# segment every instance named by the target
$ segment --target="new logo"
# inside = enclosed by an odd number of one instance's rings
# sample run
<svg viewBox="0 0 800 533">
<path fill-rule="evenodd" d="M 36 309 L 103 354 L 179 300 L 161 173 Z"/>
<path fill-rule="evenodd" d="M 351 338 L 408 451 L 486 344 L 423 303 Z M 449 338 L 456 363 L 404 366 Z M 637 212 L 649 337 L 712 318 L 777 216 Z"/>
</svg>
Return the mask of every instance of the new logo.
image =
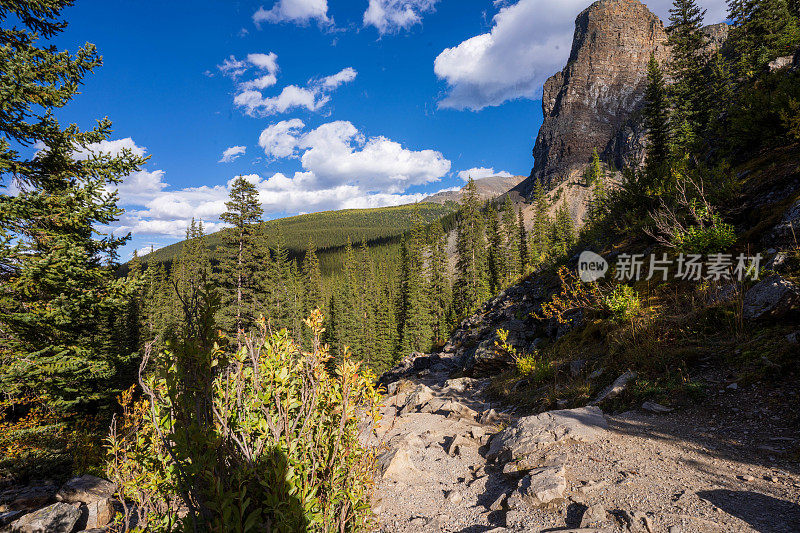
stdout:
<svg viewBox="0 0 800 533">
<path fill-rule="evenodd" d="M 590 251 L 584 251 L 579 255 L 578 270 L 580 279 L 584 282 L 593 282 L 598 280 L 605 275 L 609 268 L 608 262 L 602 256 Z"/>
</svg>

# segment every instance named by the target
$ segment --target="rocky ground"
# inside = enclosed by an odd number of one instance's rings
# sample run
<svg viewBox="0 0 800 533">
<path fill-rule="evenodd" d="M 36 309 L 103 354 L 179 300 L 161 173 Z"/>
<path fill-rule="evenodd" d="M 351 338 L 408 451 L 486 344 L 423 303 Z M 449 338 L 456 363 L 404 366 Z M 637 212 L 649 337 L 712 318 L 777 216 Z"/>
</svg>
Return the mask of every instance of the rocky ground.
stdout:
<svg viewBox="0 0 800 533">
<path fill-rule="evenodd" d="M 524 417 L 483 401 L 487 381 L 468 378 L 451 379 L 443 358 L 436 356 L 438 370 L 412 370 L 425 364 L 408 362 L 405 377 L 389 383 L 383 419 L 372 441 L 382 447 L 375 511 L 384 532 L 437 531 L 464 532 L 509 531 L 586 531 L 698 532 L 723 531 L 800 532 L 800 466 L 796 452 L 800 438 L 796 413 L 781 412 L 775 405 L 800 405 L 800 387 L 781 388 L 765 394 L 763 389 L 730 386 L 712 371 L 704 377 L 712 391 L 705 404 L 680 411 L 667 411 L 649 403 L 645 408 L 614 415 L 594 406 Z"/>
</svg>

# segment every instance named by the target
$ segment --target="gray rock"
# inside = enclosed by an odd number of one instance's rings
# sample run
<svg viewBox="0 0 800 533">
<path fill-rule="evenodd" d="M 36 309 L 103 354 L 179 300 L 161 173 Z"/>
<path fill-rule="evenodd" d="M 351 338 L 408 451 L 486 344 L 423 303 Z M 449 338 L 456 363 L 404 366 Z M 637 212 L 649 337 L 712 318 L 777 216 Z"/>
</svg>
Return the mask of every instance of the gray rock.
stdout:
<svg viewBox="0 0 800 533">
<path fill-rule="evenodd" d="M 403 407 L 400 409 L 399 414 L 401 415 L 415 411 L 423 406 L 434 397 L 434 391 L 424 384 L 420 384 L 408 397 Z"/>
<path fill-rule="evenodd" d="M 413 484 L 425 482 L 429 478 L 428 474 L 420 470 L 412 463 L 408 450 L 404 447 L 393 450 L 389 450 L 385 452 L 378 457 L 378 466 L 382 477 L 400 483 Z"/>
<path fill-rule="evenodd" d="M 774 227 L 769 236 L 769 241 L 776 241 L 788 244 L 793 244 L 796 239 L 800 239 L 800 201 L 797 201 L 786 211 L 781 221 Z"/>
<path fill-rule="evenodd" d="M 786 336 L 786 340 L 791 344 L 796 344 L 800 343 L 800 331 L 796 332 L 793 332 Z"/>
<path fill-rule="evenodd" d="M 610 526 L 611 524 L 609 520 L 607 510 L 601 505 L 592 505 L 585 510 L 580 523 L 580 528 L 602 528 Z"/>
<path fill-rule="evenodd" d="M 461 435 L 455 435 L 450 441 L 447 448 L 447 452 L 449 456 L 453 456 L 460 455 L 463 447 L 473 445 L 473 442 Z"/>
<path fill-rule="evenodd" d="M 67 503 L 59 502 L 25 515 L 11 524 L 11 530 L 15 533 L 71 533 L 81 516 L 81 511 L 77 508 Z"/>
<path fill-rule="evenodd" d="M 83 515 L 81 519 L 81 526 L 85 529 L 94 529 L 101 528 L 107 525 L 113 520 L 115 513 L 114 507 L 111 499 L 104 499 L 82 505 L 81 510 Z M 84 519 L 86 519 L 84 524 Z"/>
<path fill-rule="evenodd" d="M 117 489 L 116 483 L 91 475 L 85 475 L 80 477 L 74 478 L 63 485 L 56 495 L 56 499 L 61 502 L 72 503 L 80 502 L 85 503 L 89 503 L 104 499 L 112 498 Z"/>
<path fill-rule="evenodd" d="M 673 409 L 661 405 L 654 402 L 647 401 L 642 404 L 643 410 L 655 413 L 668 413 L 673 411 Z"/>
<path fill-rule="evenodd" d="M 0 528 L 12 522 L 17 519 L 21 515 L 25 512 L 17 510 L 15 511 L 0 512 Z"/>
<path fill-rule="evenodd" d="M 521 480 L 518 488 L 509 498 L 508 505 L 512 508 L 518 508 L 524 505 L 531 507 L 538 507 L 562 498 L 567 487 L 563 465 L 540 468 L 533 470 Z"/>
<path fill-rule="evenodd" d="M 464 498 L 462 494 L 459 490 L 451 490 L 447 495 L 446 500 L 450 503 L 454 504 L 458 504 L 462 502 Z"/>
<path fill-rule="evenodd" d="M 9 489 L 0 493 L 0 512 L 13 511 L 26 511 L 39 509 L 52 502 L 57 489 L 56 485 L 47 484 L 42 485 L 31 485 Z"/>
<path fill-rule="evenodd" d="M 597 405 L 604 401 L 613 399 L 623 392 L 626 389 L 629 382 L 637 377 L 637 373 L 632 371 L 628 371 L 616 379 L 610 386 L 603 390 L 591 404 L 592 405 Z"/>
<path fill-rule="evenodd" d="M 562 441 L 571 440 L 582 442 L 592 442 L 605 434 L 607 423 L 601 410 L 593 406 L 574 409 L 551 411 L 519 419 L 492 439 L 487 457 L 491 460 L 500 459 L 506 461 L 527 456 Z"/>
<path fill-rule="evenodd" d="M 745 294 L 743 304 L 743 315 L 745 319 L 756 320 L 770 318 L 780 318 L 797 307 L 800 302 L 800 289 L 795 285 L 779 275 L 772 275 L 755 285 Z"/>
</svg>

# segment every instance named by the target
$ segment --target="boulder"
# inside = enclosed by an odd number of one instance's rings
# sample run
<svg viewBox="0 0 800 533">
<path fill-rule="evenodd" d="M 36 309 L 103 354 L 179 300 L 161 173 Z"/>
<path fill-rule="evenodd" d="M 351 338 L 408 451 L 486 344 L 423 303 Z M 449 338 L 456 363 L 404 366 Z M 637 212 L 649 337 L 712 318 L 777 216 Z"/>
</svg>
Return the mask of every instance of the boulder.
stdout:
<svg viewBox="0 0 800 533">
<path fill-rule="evenodd" d="M 78 508 L 67 503 L 59 502 L 25 515 L 11 524 L 11 530 L 15 533 L 71 533 L 81 517 L 82 513 Z"/>
<path fill-rule="evenodd" d="M 434 397 L 434 391 L 424 384 L 420 384 L 414 391 L 410 393 L 403 407 L 400 409 L 399 414 L 402 415 L 411 412 L 416 411 L 423 406 Z"/>
<path fill-rule="evenodd" d="M 447 412 L 447 418 L 464 419 L 474 421 L 478 418 L 478 414 L 476 411 L 461 403 L 456 401 L 447 401 L 438 411 Z"/>
<path fill-rule="evenodd" d="M 580 526 L 582 528 L 605 528 L 613 525 L 609 519 L 606 509 L 601 505 L 591 505 L 584 512 L 581 519 Z"/>
<path fill-rule="evenodd" d="M 673 409 L 650 401 L 647 401 L 642 404 L 642 409 L 654 413 L 668 413 L 673 411 Z"/>
<path fill-rule="evenodd" d="M 82 517 L 79 524 L 82 528 L 87 530 L 106 527 L 113 519 L 115 514 L 115 510 L 111 499 L 102 499 L 81 506 Z"/>
<path fill-rule="evenodd" d="M 800 305 L 800 289 L 796 285 L 776 274 L 768 277 L 754 286 L 746 292 L 743 302 L 743 318 L 750 320 L 773 319 L 782 317 Z"/>
<path fill-rule="evenodd" d="M 576 409 L 551 411 L 532 416 L 521 418 L 493 438 L 487 456 L 491 460 L 499 459 L 505 462 L 539 452 L 546 448 L 563 441 L 572 440 L 582 442 L 592 442 L 604 435 L 607 428 L 607 423 L 601 410 L 593 405 Z"/>
<path fill-rule="evenodd" d="M 510 508 L 518 508 L 524 505 L 531 507 L 539 507 L 555 500 L 562 499 L 567 486 L 565 476 L 564 465 L 559 465 L 535 469 L 522 479 L 517 489 L 509 498 L 508 504 Z"/>
<path fill-rule="evenodd" d="M 613 399 L 621 394 L 626 389 L 629 382 L 637 377 L 637 372 L 628 371 L 617 378 L 614 382 L 601 392 L 595 400 L 590 405 L 597 405 L 604 401 Z"/>
<path fill-rule="evenodd" d="M 44 484 L 46 485 L 31 485 L 10 489 L 0 493 L 0 512 L 15 511 L 24 511 L 35 510 L 43 507 L 51 502 L 55 496 L 57 487 L 53 485 Z"/>
<path fill-rule="evenodd" d="M 100 500 L 111 498 L 117 490 L 116 484 L 110 481 L 91 475 L 85 475 L 80 477 L 74 478 L 63 485 L 56 495 L 56 500 L 68 503 L 91 503 Z"/>
<path fill-rule="evenodd" d="M 413 464 L 408 451 L 404 446 L 396 449 L 386 451 L 378 457 L 378 466 L 382 477 L 399 483 L 414 484 L 424 482 L 428 477 L 426 473 L 420 470 Z"/>
</svg>

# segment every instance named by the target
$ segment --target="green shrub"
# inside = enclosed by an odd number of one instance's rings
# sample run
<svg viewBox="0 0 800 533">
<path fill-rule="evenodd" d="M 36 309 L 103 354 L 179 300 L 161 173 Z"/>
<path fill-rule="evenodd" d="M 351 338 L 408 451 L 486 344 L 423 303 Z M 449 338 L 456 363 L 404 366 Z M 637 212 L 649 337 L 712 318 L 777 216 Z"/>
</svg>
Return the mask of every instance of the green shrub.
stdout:
<svg viewBox="0 0 800 533">
<path fill-rule="evenodd" d="M 146 401 L 132 404 L 130 396 L 124 399 L 125 415 L 119 425 L 113 424 L 110 439 L 108 477 L 119 484 L 120 496 L 136 504 L 125 513 L 138 512 L 147 531 L 343 531 L 360 531 L 370 527 L 370 495 L 375 463 L 373 454 L 359 443 L 359 422 L 366 418 L 376 423 L 379 416 L 379 396 L 373 385 L 374 376 L 346 357 L 334 368 L 326 347 L 320 344 L 322 317 L 318 310 L 305 323 L 313 330 L 313 351 L 304 353 L 284 330 L 269 336 L 262 318 L 259 335 L 248 339 L 228 360 L 217 345 L 205 357 L 217 371 L 210 386 L 210 405 L 204 406 L 203 384 L 185 380 L 181 355 L 164 353 L 157 369 L 143 383 Z M 178 507 L 190 509 L 184 518 L 179 518 Z M 203 420 L 209 412 L 214 420 Z"/>
<path fill-rule="evenodd" d="M 630 320 L 640 312 L 641 308 L 641 302 L 636 292 L 632 287 L 625 285 L 619 285 L 610 292 L 603 296 L 603 303 L 607 309 L 611 314 L 613 320 L 619 322 L 625 322 Z"/>
<path fill-rule="evenodd" d="M 674 245 L 678 251 L 691 254 L 707 254 L 718 253 L 729 249 L 736 239 L 735 231 L 733 226 L 723 222 L 718 214 L 710 214 L 707 219 L 711 222 L 703 226 L 697 225 L 691 226 L 685 230 L 677 231 L 674 236 Z"/>
<path fill-rule="evenodd" d="M 531 354 L 520 353 L 516 348 L 507 342 L 509 331 L 498 328 L 497 333 L 499 340 L 495 342 L 495 349 L 510 356 L 513 360 L 518 374 L 529 379 L 535 383 L 547 380 L 553 376 L 554 370 L 552 362 L 546 361 L 535 351 Z"/>
</svg>

